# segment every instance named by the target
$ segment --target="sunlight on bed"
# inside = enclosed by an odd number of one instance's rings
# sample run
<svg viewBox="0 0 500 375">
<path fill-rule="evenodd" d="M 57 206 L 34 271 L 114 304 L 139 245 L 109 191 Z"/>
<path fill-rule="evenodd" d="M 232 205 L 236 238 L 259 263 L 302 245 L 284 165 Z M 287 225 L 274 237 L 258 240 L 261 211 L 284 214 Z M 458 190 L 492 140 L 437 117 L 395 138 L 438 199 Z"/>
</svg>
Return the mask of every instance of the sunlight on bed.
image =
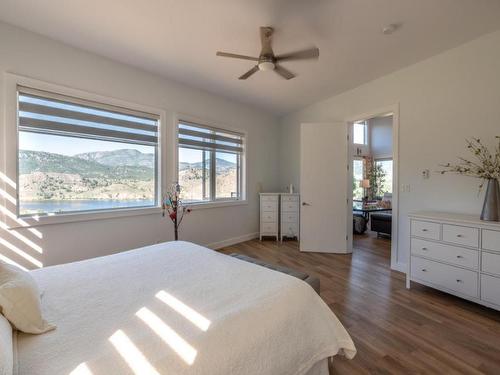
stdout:
<svg viewBox="0 0 500 375">
<path fill-rule="evenodd" d="M 203 316 L 168 293 L 164 291 L 161 291 L 156 294 L 156 298 L 157 298 L 166 304 L 174 310 L 180 314 L 203 331 L 207 331 L 211 323 L 210 321 Z"/>
<path fill-rule="evenodd" d="M 109 340 L 135 374 L 138 375 L 159 375 L 158 371 L 150 364 L 143 354 L 134 344 L 130 339 L 122 330 L 117 330 L 109 339 Z"/>
<path fill-rule="evenodd" d="M 93 375 L 93 374 L 85 363 L 82 363 L 74 369 L 69 375 Z"/>
<path fill-rule="evenodd" d="M 171 328 L 165 323 L 155 314 L 147 308 L 143 307 L 135 314 L 145 323 L 168 345 L 189 365 L 193 364 L 197 354 L 197 351 L 190 345 Z"/>
</svg>

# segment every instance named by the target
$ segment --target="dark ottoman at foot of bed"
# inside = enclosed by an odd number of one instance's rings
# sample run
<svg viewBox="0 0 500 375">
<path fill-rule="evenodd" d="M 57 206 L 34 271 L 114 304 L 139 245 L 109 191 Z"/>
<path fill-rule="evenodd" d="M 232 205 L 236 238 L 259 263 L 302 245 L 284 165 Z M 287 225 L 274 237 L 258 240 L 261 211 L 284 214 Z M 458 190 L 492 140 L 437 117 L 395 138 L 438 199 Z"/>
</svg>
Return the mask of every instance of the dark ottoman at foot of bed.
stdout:
<svg viewBox="0 0 500 375">
<path fill-rule="evenodd" d="M 310 285 L 319 295 L 320 292 L 320 282 L 319 278 L 312 276 L 300 271 L 281 266 L 268 263 L 261 260 L 237 253 L 234 253 L 229 255 L 236 258 L 241 260 L 259 265 L 276 271 L 281 272 L 300 279 L 304 281 Z"/>
</svg>

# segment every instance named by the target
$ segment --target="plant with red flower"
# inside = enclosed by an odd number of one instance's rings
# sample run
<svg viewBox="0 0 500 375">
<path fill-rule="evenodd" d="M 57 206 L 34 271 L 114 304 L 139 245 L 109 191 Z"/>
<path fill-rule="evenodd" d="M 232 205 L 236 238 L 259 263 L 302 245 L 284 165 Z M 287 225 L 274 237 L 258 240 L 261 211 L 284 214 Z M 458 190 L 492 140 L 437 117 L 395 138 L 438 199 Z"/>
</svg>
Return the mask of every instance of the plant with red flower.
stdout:
<svg viewBox="0 0 500 375">
<path fill-rule="evenodd" d="M 186 213 L 190 213 L 192 209 L 185 206 L 180 198 L 180 191 L 181 189 L 179 183 L 174 183 L 172 186 L 165 194 L 162 201 L 162 214 L 164 217 L 166 212 L 174 225 L 174 237 L 177 242 L 178 239 L 178 230 Z"/>
</svg>

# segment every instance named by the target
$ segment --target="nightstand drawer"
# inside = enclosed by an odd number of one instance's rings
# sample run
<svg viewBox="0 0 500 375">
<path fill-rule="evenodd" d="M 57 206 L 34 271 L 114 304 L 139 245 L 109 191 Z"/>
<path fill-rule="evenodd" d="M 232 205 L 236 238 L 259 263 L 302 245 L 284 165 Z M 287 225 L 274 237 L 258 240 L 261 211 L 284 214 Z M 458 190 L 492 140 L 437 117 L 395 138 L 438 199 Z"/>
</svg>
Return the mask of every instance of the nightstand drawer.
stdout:
<svg viewBox="0 0 500 375">
<path fill-rule="evenodd" d="M 478 269 L 479 251 L 458 247 L 452 246 L 414 238 L 411 238 L 411 254 L 414 255 L 421 256 L 440 261 L 477 270 Z"/>
<path fill-rule="evenodd" d="M 267 211 L 262 211 L 261 214 L 261 221 L 266 223 L 269 222 L 276 223 L 277 221 L 277 212 Z"/>
<path fill-rule="evenodd" d="M 281 227 L 282 235 L 282 236 L 291 237 L 297 236 L 298 234 L 299 229 L 297 224 L 291 223 L 282 223 Z"/>
<path fill-rule="evenodd" d="M 488 302 L 493 303 L 500 306 L 500 278 L 493 277 L 488 275 L 481 275 L 481 299 Z"/>
<path fill-rule="evenodd" d="M 262 201 L 260 205 L 261 211 L 277 211 L 278 206 L 278 202 L 276 201 Z"/>
<path fill-rule="evenodd" d="M 285 223 L 297 223 L 298 221 L 298 214 L 294 212 L 283 212 L 282 215 L 282 221 Z"/>
<path fill-rule="evenodd" d="M 266 234 L 264 233 L 268 233 L 275 234 L 278 230 L 278 224 L 276 223 L 261 223 L 261 233 Z"/>
<path fill-rule="evenodd" d="M 443 224 L 443 241 L 452 243 L 471 247 L 478 248 L 479 244 L 479 230 L 476 228 L 446 224 Z"/>
<path fill-rule="evenodd" d="M 298 212 L 299 208 L 298 201 L 292 202 L 294 201 L 289 201 L 287 202 L 282 202 L 282 211 L 287 212 Z"/>
<path fill-rule="evenodd" d="M 260 200 L 263 202 L 277 202 L 278 200 L 278 196 L 276 195 L 261 195 Z"/>
<path fill-rule="evenodd" d="M 429 239 L 440 240 L 440 233 L 441 225 L 437 223 L 430 222 L 418 220 L 411 220 L 411 235 L 425 238 Z"/>
<path fill-rule="evenodd" d="M 412 278 L 426 282 L 442 288 L 472 297 L 478 297 L 478 273 L 460 268 L 412 256 L 411 259 L 411 270 Z"/>
<path fill-rule="evenodd" d="M 299 196 L 295 195 L 282 195 L 281 198 L 282 202 L 298 202 L 299 200 Z"/>
</svg>

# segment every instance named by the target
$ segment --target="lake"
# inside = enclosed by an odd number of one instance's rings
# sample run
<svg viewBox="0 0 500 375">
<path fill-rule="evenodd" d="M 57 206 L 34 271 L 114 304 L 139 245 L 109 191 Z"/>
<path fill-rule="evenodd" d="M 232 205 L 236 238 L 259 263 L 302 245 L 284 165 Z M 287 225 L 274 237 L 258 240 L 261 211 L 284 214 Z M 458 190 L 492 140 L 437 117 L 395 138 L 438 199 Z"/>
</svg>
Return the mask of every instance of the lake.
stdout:
<svg viewBox="0 0 500 375">
<path fill-rule="evenodd" d="M 20 201 L 20 215 L 48 213 L 59 213 L 79 211 L 92 211 L 105 209 L 126 208 L 135 207 L 154 206 L 155 204 L 154 199 L 144 200 L 106 200 L 73 200 L 53 201 L 49 200 L 37 201 Z"/>
</svg>

